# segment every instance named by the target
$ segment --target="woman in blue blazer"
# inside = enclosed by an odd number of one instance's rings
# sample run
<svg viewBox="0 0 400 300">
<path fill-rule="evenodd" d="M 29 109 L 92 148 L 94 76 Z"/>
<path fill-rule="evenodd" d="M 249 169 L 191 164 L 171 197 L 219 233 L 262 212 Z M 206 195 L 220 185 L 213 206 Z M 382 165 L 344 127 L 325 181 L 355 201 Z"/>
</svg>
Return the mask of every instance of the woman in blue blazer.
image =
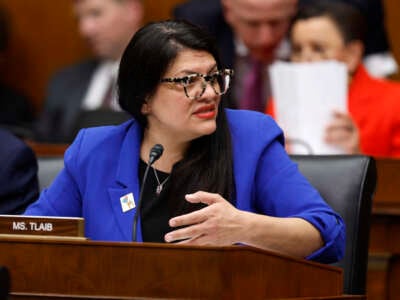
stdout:
<svg viewBox="0 0 400 300">
<path fill-rule="evenodd" d="M 282 130 L 267 115 L 249 111 L 225 110 L 221 96 L 227 91 L 233 71 L 222 68 L 213 39 L 201 29 L 182 21 L 163 21 L 145 26 L 135 34 L 124 53 L 120 65 L 118 81 L 120 105 L 134 117 L 122 125 L 83 129 L 65 154 L 65 167 L 49 188 L 42 193 L 39 200 L 27 209 L 27 215 L 80 216 L 85 218 L 85 233 L 88 238 L 100 240 L 129 241 L 133 239 L 138 241 L 169 242 L 197 245 L 221 245 L 244 244 L 325 262 L 333 262 L 343 257 L 345 233 L 343 221 L 327 204 L 299 172 L 284 150 Z M 164 152 L 152 166 L 147 165 L 150 152 L 155 144 L 163 144 Z M 137 234 L 133 234 L 132 222 L 137 209 L 140 192 L 142 197 Z M 146 172 L 147 178 L 142 189 L 142 182 Z"/>
</svg>

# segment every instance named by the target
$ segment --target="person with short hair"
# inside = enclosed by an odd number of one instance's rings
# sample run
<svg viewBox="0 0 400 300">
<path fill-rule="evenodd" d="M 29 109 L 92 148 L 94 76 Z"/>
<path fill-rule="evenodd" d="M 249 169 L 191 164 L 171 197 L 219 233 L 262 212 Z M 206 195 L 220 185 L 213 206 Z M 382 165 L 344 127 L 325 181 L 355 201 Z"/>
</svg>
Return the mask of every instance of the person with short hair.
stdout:
<svg viewBox="0 0 400 300">
<path fill-rule="evenodd" d="M 222 66 L 214 39 L 198 27 L 183 21 L 162 21 L 148 24 L 138 31 L 128 45 L 121 59 L 118 78 L 119 102 L 122 108 L 130 113 L 133 119 L 121 125 L 83 129 L 65 154 L 65 167 L 52 184 L 24 214 L 33 215 L 79 216 L 85 218 L 85 234 L 89 239 L 100 240 L 162 242 L 196 245 L 221 245 L 244 244 L 323 262 L 338 261 L 344 254 L 345 229 L 342 218 L 332 210 L 301 174 L 284 150 L 282 132 L 271 118 L 259 112 L 225 109 L 224 95 L 228 90 L 234 72 Z M 164 150 L 160 158 L 149 166 L 149 155 L 156 144 L 161 144 Z M 132 225 L 136 212 L 138 217 L 137 234 Z"/>
<path fill-rule="evenodd" d="M 85 39 L 92 50 L 94 58 L 82 61 L 58 71 L 51 79 L 48 86 L 42 114 L 36 125 L 36 140 L 51 142 L 61 142 L 68 143 L 72 141 L 79 129 L 83 126 L 119 123 L 128 119 L 128 115 L 122 112 L 117 102 L 116 79 L 119 61 L 126 46 L 133 35 L 142 23 L 144 11 L 142 0 L 73 0 L 73 6 L 81 36 Z"/>
<path fill-rule="evenodd" d="M 349 77 L 348 112 L 339 111 L 333 112 L 333 119 L 326 130 L 325 138 L 326 142 L 339 148 L 348 154 L 362 153 L 368 155 L 382 157 L 400 157 L 400 84 L 392 81 L 371 77 L 362 63 L 364 48 L 364 40 L 366 33 L 365 21 L 360 12 L 349 4 L 326 0 L 317 0 L 300 8 L 292 23 L 290 31 L 290 40 L 292 45 L 291 62 L 313 62 L 327 60 L 336 60 L 344 63 L 347 67 Z M 265 112 L 271 115 L 275 115 L 272 102 Z"/>
<path fill-rule="evenodd" d="M 184 19 L 207 29 L 216 37 L 221 55 L 221 59 L 227 67 L 235 69 L 235 76 L 231 92 L 229 96 L 229 106 L 233 108 L 249 109 L 264 112 L 266 101 L 271 95 L 268 67 L 278 59 L 286 59 L 289 52 L 288 44 L 285 40 L 290 21 L 297 9 L 297 0 L 192 0 L 176 6 L 174 10 L 174 16 L 179 19 Z"/>
</svg>

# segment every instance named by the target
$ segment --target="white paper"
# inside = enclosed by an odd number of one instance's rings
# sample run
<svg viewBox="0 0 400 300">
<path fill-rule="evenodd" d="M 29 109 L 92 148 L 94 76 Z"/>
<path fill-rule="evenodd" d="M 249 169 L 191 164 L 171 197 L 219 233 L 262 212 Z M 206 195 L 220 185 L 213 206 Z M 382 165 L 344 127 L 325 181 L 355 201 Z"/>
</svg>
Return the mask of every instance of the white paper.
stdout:
<svg viewBox="0 0 400 300">
<path fill-rule="evenodd" d="M 277 62 L 270 67 L 270 73 L 272 92 L 274 100 L 275 112 L 275 118 L 284 131 L 289 152 L 293 154 L 338 154 L 343 153 L 343 151 L 324 142 L 325 130 L 327 126 L 332 119 L 334 110 L 347 112 L 347 69 L 344 64 L 334 61 L 323 61 L 325 62 L 303 63 L 297 63 Z"/>
</svg>

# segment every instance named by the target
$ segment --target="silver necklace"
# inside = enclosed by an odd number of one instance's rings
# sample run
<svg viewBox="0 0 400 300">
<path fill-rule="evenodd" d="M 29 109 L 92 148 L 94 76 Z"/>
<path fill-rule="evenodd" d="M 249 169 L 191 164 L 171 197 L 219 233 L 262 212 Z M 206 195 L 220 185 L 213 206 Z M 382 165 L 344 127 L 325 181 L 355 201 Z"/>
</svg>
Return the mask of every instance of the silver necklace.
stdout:
<svg viewBox="0 0 400 300">
<path fill-rule="evenodd" d="M 161 183 L 158 177 L 157 172 L 154 167 L 152 167 L 154 174 L 156 178 L 158 184 L 156 188 L 156 192 L 157 196 L 159 196 L 163 189 L 164 185 L 168 180 L 170 176 L 169 176 L 162 182 Z"/>
</svg>

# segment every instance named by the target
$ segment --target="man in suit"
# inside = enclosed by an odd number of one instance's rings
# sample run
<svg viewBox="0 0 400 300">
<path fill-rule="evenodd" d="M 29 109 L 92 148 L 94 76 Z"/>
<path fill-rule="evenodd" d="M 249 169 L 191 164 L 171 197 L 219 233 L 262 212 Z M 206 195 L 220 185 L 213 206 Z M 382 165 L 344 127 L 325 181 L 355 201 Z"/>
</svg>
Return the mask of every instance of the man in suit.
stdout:
<svg viewBox="0 0 400 300">
<path fill-rule="evenodd" d="M 268 67 L 277 57 L 285 56 L 285 45 L 283 41 L 288 29 L 290 21 L 296 10 L 297 0 L 223 0 L 219 1 L 211 0 L 192 0 L 176 7 L 174 11 L 175 18 L 185 19 L 207 29 L 216 37 L 223 63 L 226 67 L 235 69 L 235 75 L 231 94 L 229 96 L 229 105 L 233 107 L 263 111 L 266 100 L 270 95 L 270 91 L 268 75 Z M 258 84 L 251 84 L 253 77 Z"/>
<path fill-rule="evenodd" d="M 39 188 L 37 174 L 37 161 L 34 153 L 24 142 L 5 129 L 0 128 L 0 141 L 1 139 L 0 154 L 0 214 L 19 214 L 24 212 L 27 206 L 38 198 Z"/>
<path fill-rule="evenodd" d="M 266 101 L 271 94 L 267 69 L 269 65 L 277 59 L 287 59 L 289 52 L 289 45 L 284 38 L 289 26 L 290 19 L 297 9 L 297 5 L 308 2 L 307 0 L 191 0 L 174 7 L 174 17 L 184 19 L 207 29 L 216 37 L 222 60 L 226 67 L 235 69 L 235 76 L 232 89 L 228 99 L 230 107 L 260 110 L 265 107 Z M 347 0 L 354 5 L 358 6 L 362 11 L 371 15 L 369 22 L 374 22 L 373 30 L 369 31 L 371 42 L 367 42 L 367 55 L 389 51 L 383 24 L 382 3 L 378 0 L 369 1 L 363 0 Z M 248 93 L 246 89 L 257 90 L 248 84 L 253 62 L 262 65 L 262 78 L 256 86 L 262 85 L 262 90 L 257 92 L 259 96 Z M 388 58 L 388 64 L 394 63 L 394 68 L 390 67 L 386 70 L 378 70 L 377 73 L 385 75 L 396 70 L 395 61 L 384 53 L 383 57 Z M 257 103 L 249 103 L 248 97 L 258 97 Z"/>
<path fill-rule="evenodd" d="M 119 61 L 126 46 L 133 35 L 141 25 L 144 11 L 142 0 L 74 0 L 74 9 L 77 17 L 80 34 L 85 38 L 92 50 L 95 58 L 70 66 L 56 73 L 49 83 L 43 113 L 37 125 L 37 139 L 52 142 L 70 142 L 80 127 L 121 122 L 127 119 L 128 115 L 120 111 L 116 98 L 115 86 Z"/>
</svg>

